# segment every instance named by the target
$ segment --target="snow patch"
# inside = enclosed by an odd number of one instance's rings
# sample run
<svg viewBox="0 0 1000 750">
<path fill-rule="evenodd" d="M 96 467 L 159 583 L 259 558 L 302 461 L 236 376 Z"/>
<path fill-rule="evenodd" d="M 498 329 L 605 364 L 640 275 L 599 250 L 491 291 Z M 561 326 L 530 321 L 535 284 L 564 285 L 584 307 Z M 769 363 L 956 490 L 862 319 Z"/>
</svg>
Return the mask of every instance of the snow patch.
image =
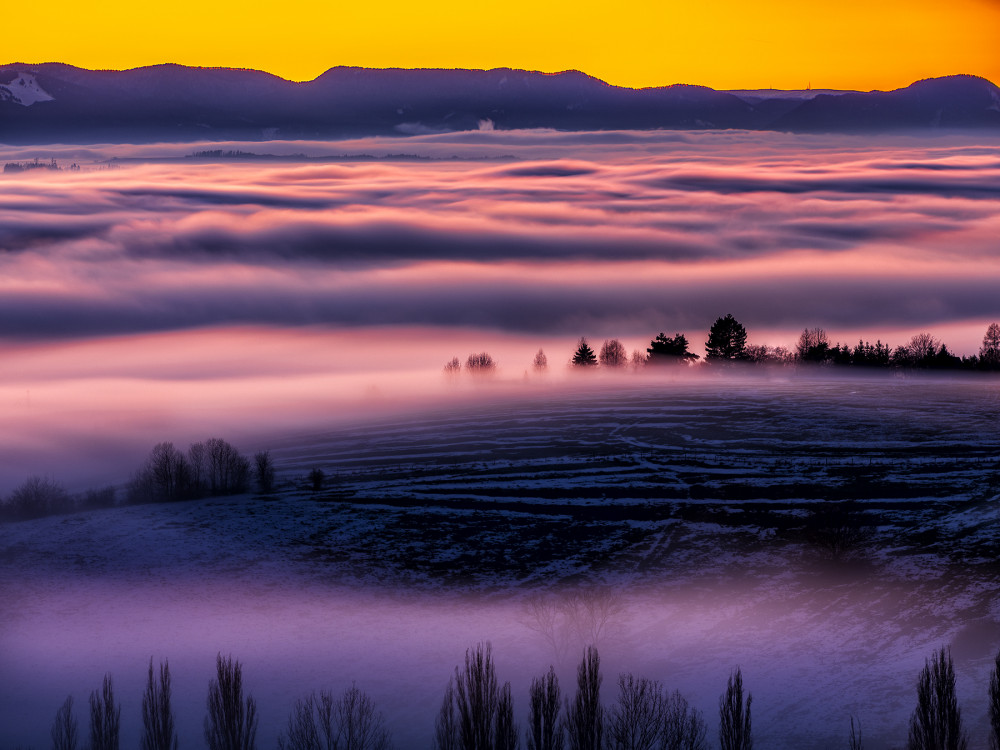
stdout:
<svg viewBox="0 0 1000 750">
<path fill-rule="evenodd" d="M 41 88 L 34 76 L 29 73 L 18 73 L 13 80 L 6 84 L 0 84 L 0 100 L 13 102 L 25 106 L 30 106 L 35 103 L 45 101 L 53 101 L 53 97 Z"/>
</svg>

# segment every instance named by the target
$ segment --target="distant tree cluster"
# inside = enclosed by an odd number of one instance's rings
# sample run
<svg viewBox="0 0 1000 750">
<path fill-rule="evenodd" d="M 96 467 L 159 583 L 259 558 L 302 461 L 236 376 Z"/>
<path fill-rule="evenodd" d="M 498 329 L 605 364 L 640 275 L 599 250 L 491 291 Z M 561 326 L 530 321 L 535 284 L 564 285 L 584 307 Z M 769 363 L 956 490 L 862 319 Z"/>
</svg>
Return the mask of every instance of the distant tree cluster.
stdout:
<svg viewBox="0 0 1000 750">
<path fill-rule="evenodd" d="M 193 443 L 185 453 L 176 448 L 172 442 L 161 442 L 154 447 L 146 461 L 134 474 L 127 488 L 127 500 L 132 503 L 151 502 L 165 502 L 203 497 L 231 495 L 247 491 L 252 475 L 252 463 L 229 443 L 221 438 L 211 438 L 205 441 Z"/>
<path fill-rule="evenodd" d="M 0 497 L 0 519 L 9 520 L 24 520 L 85 510 L 116 506 L 118 498 L 114 487 L 88 490 L 82 494 L 72 495 L 60 484 L 49 478 L 32 475 L 6 497 Z"/>
<path fill-rule="evenodd" d="M 704 345 L 706 352 L 704 366 L 726 366 L 735 364 L 783 366 L 802 365 L 838 366 L 869 369 L 1000 371 L 1000 323 L 990 323 L 984 336 L 978 355 L 958 357 L 930 333 L 918 333 L 910 341 L 893 349 L 879 340 L 874 343 L 860 339 L 855 345 L 832 343 L 823 328 L 804 328 L 793 351 L 782 347 L 748 343 L 748 331 L 733 315 L 728 314 L 714 321 Z M 598 368 L 608 370 L 637 369 L 647 367 L 682 367 L 698 363 L 701 357 L 690 350 L 690 344 L 685 334 L 678 332 L 671 337 L 660 331 L 644 352 L 637 350 L 629 356 L 622 342 L 615 338 L 605 340 L 597 352 L 585 337 L 580 337 L 569 361 L 570 366 L 584 370 Z M 498 365 L 488 353 L 471 354 L 465 364 L 466 371 L 473 374 L 493 374 Z M 536 374 L 546 372 L 549 358 L 540 348 L 531 365 Z M 444 365 L 445 374 L 453 376 L 462 372 L 462 362 L 456 357 Z"/>
</svg>

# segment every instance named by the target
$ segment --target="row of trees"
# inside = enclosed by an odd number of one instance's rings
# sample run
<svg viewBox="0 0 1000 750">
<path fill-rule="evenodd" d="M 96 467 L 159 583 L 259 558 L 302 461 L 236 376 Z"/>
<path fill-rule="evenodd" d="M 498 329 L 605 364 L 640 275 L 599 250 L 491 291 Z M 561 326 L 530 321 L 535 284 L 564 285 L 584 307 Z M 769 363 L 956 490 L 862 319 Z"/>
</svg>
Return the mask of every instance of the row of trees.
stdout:
<svg viewBox="0 0 1000 750">
<path fill-rule="evenodd" d="M 297 702 L 289 718 L 288 726 L 278 739 L 279 750 L 390 750 L 392 743 L 384 718 L 367 695 L 353 685 L 338 697 L 326 691 Z M 225 657 L 217 655 L 215 676 L 209 683 L 202 734 L 209 750 L 257 750 L 258 713 L 253 694 L 245 694 L 241 663 L 230 656 Z M 139 750 L 178 750 L 176 719 L 172 704 L 172 689 L 169 662 L 161 662 L 155 673 L 151 658 L 141 705 L 142 729 Z M 115 699 L 112 677 L 106 674 L 101 689 L 90 694 L 88 750 L 119 750 L 121 708 Z M 73 697 L 69 696 L 57 712 L 51 730 L 52 750 L 80 750 L 79 724 L 73 714 Z"/>
<path fill-rule="evenodd" d="M 142 465 L 132 476 L 125 489 L 125 503 L 162 502 L 237 494 L 248 490 L 252 480 L 260 492 L 267 493 L 273 489 L 276 475 L 274 464 L 269 451 L 259 451 L 250 460 L 228 442 L 219 438 L 212 438 L 192 444 L 185 454 L 169 442 L 161 442 L 154 447 Z M 83 510 L 112 507 L 118 504 L 118 492 L 111 486 L 72 496 L 60 483 L 46 477 L 32 476 L 5 498 L 0 497 L 0 520 L 22 520 Z M 318 485 L 322 486 L 323 479 L 321 471 Z M 316 486 L 316 480 L 310 475 L 310 481 Z"/>
<path fill-rule="evenodd" d="M 625 673 L 618 676 L 616 701 L 607 708 L 601 701 L 602 674 L 598 650 L 588 646 L 578 667 L 575 696 L 564 701 L 554 668 L 530 682 L 528 724 L 523 734 L 526 750 L 706 750 L 709 746 L 705 717 L 677 691 L 669 692 L 657 681 Z M 510 683 L 499 684 L 489 642 L 466 651 L 464 667 L 456 667 L 435 720 L 434 750 L 515 750 L 521 747 L 521 730 L 515 722 Z M 278 750 L 390 750 L 394 744 L 384 718 L 370 698 L 354 684 L 338 697 L 326 690 L 297 701 L 278 740 Z M 968 739 L 956 693 L 954 668 L 949 649 L 942 648 L 926 661 L 917 681 L 917 705 L 909 721 L 907 750 L 968 750 Z M 241 663 L 218 654 L 215 677 L 209 683 L 203 736 L 209 750 L 256 750 L 258 718 L 254 696 L 244 694 Z M 178 742 L 172 705 L 169 664 L 164 660 L 156 673 L 150 660 L 142 703 L 141 750 L 177 750 Z M 721 750 L 753 750 L 752 695 L 744 692 L 741 669 L 733 670 L 718 703 L 718 745 Z M 119 750 L 120 705 L 116 704 L 111 676 L 105 675 L 101 689 L 90 695 L 89 750 Z M 79 733 L 71 695 L 58 710 L 51 730 L 52 750 L 79 750 Z M 1000 654 L 996 655 L 989 690 L 990 748 L 1000 748 Z M 860 722 L 851 716 L 848 741 L 850 750 L 864 750 Z"/>
<path fill-rule="evenodd" d="M 823 328 L 806 328 L 800 336 L 794 351 L 781 347 L 747 344 L 747 329 L 731 313 L 714 321 L 705 344 L 705 363 L 719 365 L 736 363 L 782 365 L 808 364 L 879 368 L 1000 371 L 1000 323 L 991 323 L 986 330 L 978 355 L 959 357 L 948 350 L 947 346 L 929 333 L 916 334 L 910 341 L 893 349 L 879 340 L 875 344 L 861 339 L 855 345 L 832 343 Z M 606 339 L 597 352 L 583 336 L 570 358 L 570 364 L 578 368 L 601 367 L 611 369 L 652 366 L 683 366 L 697 363 L 702 357 L 690 351 L 688 338 L 681 332 L 669 337 L 661 331 L 644 351 L 634 350 L 630 356 L 620 339 Z M 489 353 L 470 354 L 465 364 L 465 371 L 477 375 L 492 374 L 499 365 Z M 540 348 L 531 365 L 536 372 L 544 372 L 548 366 L 548 357 Z M 448 375 L 456 375 L 464 369 L 461 360 L 456 356 L 443 368 Z"/>
</svg>

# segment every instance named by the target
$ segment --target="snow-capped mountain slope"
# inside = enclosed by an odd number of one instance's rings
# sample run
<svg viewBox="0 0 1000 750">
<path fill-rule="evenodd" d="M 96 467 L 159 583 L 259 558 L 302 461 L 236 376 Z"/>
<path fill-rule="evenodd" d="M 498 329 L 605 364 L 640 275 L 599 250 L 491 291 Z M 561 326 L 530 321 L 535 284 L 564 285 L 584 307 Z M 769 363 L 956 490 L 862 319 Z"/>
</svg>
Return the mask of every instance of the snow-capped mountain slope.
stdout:
<svg viewBox="0 0 1000 750">
<path fill-rule="evenodd" d="M 52 101 L 53 97 L 40 86 L 34 76 L 27 71 L 14 76 L 7 84 L 0 84 L 0 102 L 9 102 L 26 106 L 30 106 L 38 102 Z"/>
</svg>

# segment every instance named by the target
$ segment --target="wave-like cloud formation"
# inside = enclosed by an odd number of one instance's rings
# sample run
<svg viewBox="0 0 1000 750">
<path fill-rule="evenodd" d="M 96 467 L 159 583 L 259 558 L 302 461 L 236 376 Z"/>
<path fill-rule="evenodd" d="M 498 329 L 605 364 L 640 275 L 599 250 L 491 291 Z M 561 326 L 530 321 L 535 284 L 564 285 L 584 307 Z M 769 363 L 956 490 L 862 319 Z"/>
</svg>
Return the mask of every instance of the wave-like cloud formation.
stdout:
<svg viewBox="0 0 1000 750">
<path fill-rule="evenodd" d="M 334 327 L 423 325 L 551 334 L 623 335 L 705 327 L 721 313 L 732 312 L 752 329 L 924 327 L 999 317 L 1000 144 L 935 141 L 931 146 L 906 139 L 871 140 L 738 134 L 534 133 L 465 134 L 400 140 L 293 145 L 310 153 L 351 155 L 409 149 L 416 158 L 402 159 L 142 162 L 150 147 L 121 169 L 68 172 L 32 171 L 0 177 L 0 336 L 19 339 L 87 337 L 241 324 L 289 327 L 319 324 Z"/>
</svg>

